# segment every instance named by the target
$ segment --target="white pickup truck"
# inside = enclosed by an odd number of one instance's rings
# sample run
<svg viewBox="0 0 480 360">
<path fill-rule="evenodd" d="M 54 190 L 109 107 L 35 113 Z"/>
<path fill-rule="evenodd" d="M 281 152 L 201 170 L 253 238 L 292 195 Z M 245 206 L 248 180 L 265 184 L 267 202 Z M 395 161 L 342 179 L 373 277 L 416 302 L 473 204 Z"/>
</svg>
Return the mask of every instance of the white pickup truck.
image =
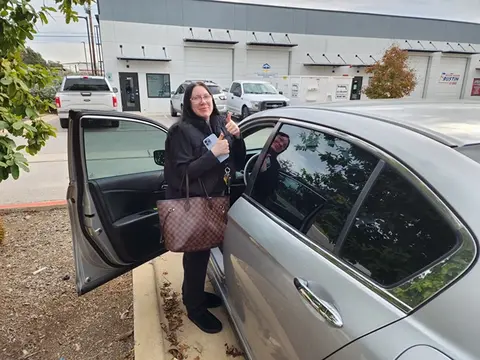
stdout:
<svg viewBox="0 0 480 360">
<path fill-rule="evenodd" d="M 118 90 L 112 87 L 106 78 L 101 76 L 65 76 L 63 80 L 60 88 L 56 95 L 55 100 L 57 109 L 57 113 L 60 119 L 60 124 L 62 128 L 68 128 L 69 118 L 69 110 L 103 110 L 118 111 L 118 102 L 116 94 Z M 118 122 L 110 124 L 112 126 L 118 126 Z"/>
</svg>

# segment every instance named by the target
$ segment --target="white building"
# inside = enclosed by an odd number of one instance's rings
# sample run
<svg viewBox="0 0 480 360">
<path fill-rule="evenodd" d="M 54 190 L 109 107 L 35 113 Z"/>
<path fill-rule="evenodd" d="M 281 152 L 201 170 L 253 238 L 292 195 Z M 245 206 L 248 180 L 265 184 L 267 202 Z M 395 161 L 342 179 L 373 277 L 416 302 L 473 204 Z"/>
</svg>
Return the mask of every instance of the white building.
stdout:
<svg viewBox="0 0 480 360">
<path fill-rule="evenodd" d="M 364 68 L 381 58 L 386 49 L 395 43 L 409 51 L 411 65 L 417 73 L 418 84 L 411 98 L 480 99 L 480 88 L 475 96 L 471 96 L 480 85 L 480 24 L 404 17 L 293 8 L 204 0 L 99 0 L 100 25 L 106 73 L 113 85 L 119 88 L 123 110 L 132 111 L 168 112 L 171 94 L 185 79 L 206 79 L 215 81 L 227 88 L 233 80 L 259 78 L 265 75 L 263 64 L 269 64 L 268 75 L 355 75 L 353 82 L 362 87 L 369 81 Z"/>
</svg>

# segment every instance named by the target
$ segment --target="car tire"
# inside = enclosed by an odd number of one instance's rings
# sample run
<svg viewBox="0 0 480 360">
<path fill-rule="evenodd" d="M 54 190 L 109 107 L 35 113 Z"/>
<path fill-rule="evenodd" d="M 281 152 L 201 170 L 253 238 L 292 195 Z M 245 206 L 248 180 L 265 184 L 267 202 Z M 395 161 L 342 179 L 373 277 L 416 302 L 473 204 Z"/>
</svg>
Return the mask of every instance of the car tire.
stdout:
<svg viewBox="0 0 480 360">
<path fill-rule="evenodd" d="M 174 110 L 172 102 L 170 108 L 171 116 L 173 117 L 177 117 L 178 115 L 178 113 Z"/>
<path fill-rule="evenodd" d="M 242 120 L 249 116 L 250 114 L 248 109 L 245 105 L 242 107 L 242 111 L 241 118 Z"/>
<path fill-rule="evenodd" d="M 69 120 L 68 118 L 66 119 L 60 119 L 60 124 L 61 128 L 66 129 L 68 128 L 69 124 Z"/>
</svg>

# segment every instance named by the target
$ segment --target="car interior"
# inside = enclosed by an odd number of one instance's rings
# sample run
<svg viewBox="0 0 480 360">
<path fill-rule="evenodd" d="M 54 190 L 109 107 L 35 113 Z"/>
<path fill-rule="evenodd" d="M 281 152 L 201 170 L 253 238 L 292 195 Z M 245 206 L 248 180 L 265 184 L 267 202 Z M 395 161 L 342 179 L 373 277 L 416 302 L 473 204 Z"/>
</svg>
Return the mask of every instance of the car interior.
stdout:
<svg viewBox="0 0 480 360">
<path fill-rule="evenodd" d="M 163 167 L 165 154 L 165 150 L 155 150 L 152 159 L 159 166 L 158 170 L 125 175 L 107 177 L 88 180 L 88 189 L 94 202 L 97 212 L 108 238 L 111 242 L 113 248 L 123 263 L 132 264 L 142 263 L 165 252 L 161 242 L 161 233 L 156 203 L 159 200 L 165 199 L 167 185 L 164 180 Z M 245 189 L 243 174 L 243 169 L 239 169 L 232 180 L 231 189 L 231 205 L 241 196 Z M 81 153 L 84 149 L 78 148 L 73 151 L 76 161 L 78 180 L 79 185 L 84 183 L 82 177 L 86 176 L 83 169 Z M 248 149 L 247 160 L 252 156 L 259 153 L 263 148 Z M 245 132 L 244 136 L 247 137 L 261 128 L 256 127 Z M 88 231 L 83 231 L 90 243 L 94 242 Z M 74 126 L 74 136 L 81 136 L 75 132 L 80 131 L 79 127 Z M 94 214 L 83 213 L 83 218 L 94 217 Z M 84 210 L 81 204 L 78 208 L 81 215 Z M 81 121 L 88 123 L 88 117 L 84 117 Z M 274 124 L 270 123 L 268 127 L 273 129 Z M 81 147 L 77 142 L 76 146 Z"/>
</svg>

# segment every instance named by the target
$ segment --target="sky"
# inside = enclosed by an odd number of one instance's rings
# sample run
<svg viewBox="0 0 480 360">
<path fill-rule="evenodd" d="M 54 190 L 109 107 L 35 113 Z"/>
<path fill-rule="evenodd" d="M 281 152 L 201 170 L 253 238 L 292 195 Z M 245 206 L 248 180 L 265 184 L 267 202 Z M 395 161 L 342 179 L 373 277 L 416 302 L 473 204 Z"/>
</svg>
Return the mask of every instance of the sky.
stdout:
<svg viewBox="0 0 480 360">
<path fill-rule="evenodd" d="M 262 4 L 284 6 L 292 6 L 304 8 L 361 12 L 433 18 L 480 23 L 480 0 L 406 0 L 402 1 L 398 0 L 267 0 L 221 0 L 226 2 Z M 39 27 L 37 36 L 28 45 L 40 53 L 48 60 L 67 62 L 84 61 L 84 54 L 82 41 L 87 41 L 85 21 L 81 20 L 77 23 L 66 25 L 63 17 L 59 14 L 54 14 L 48 25 Z M 33 6 L 38 7 L 45 3 L 53 6 L 54 0 L 30 0 Z M 85 15 L 83 8 L 79 6 L 78 11 L 80 15 Z M 97 13 L 97 9 L 94 4 L 92 12 Z M 107 2 L 116 0 L 103 0 Z"/>
</svg>

